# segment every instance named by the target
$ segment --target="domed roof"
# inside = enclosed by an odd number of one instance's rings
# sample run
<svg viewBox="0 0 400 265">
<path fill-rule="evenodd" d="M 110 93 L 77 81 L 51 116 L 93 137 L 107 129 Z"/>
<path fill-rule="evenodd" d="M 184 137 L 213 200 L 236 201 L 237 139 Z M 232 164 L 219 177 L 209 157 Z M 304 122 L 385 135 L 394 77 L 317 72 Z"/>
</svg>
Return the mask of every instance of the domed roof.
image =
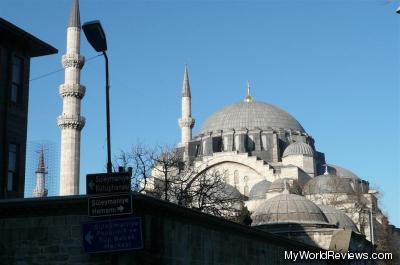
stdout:
<svg viewBox="0 0 400 265">
<path fill-rule="evenodd" d="M 268 190 L 268 192 L 282 192 L 285 188 L 285 184 L 287 188 L 290 194 L 301 194 L 301 189 L 299 185 L 296 180 L 289 178 L 280 178 L 273 181 Z"/>
<path fill-rule="evenodd" d="M 318 205 L 318 206 L 326 216 L 329 223 L 332 224 L 336 225 L 341 228 L 350 229 L 358 233 L 359 231 L 357 227 L 350 217 L 349 217 L 343 212 L 342 211 L 331 206 L 325 205 Z"/>
<path fill-rule="evenodd" d="M 217 195 L 222 197 L 225 198 L 242 198 L 243 196 L 237 188 L 229 184 L 225 183 L 222 184 L 222 185 L 215 188 L 216 190 L 214 191 Z"/>
<path fill-rule="evenodd" d="M 285 157 L 291 155 L 302 155 L 313 156 L 314 154 L 314 152 L 311 146 L 306 143 L 302 142 L 295 142 L 291 144 L 284 150 L 283 157 Z"/>
<path fill-rule="evenodd" d="M 340 167 L 336 165 L 328 164 L 328 172 L 339 177 L 348 177 L 352 178 L 359 179 L 359 177 L 351 171 L 342 167 Z"/>
<path fill-rule="evenodd" d="M 335 175 L 329 174 L 323 174 L 325 175 L 320 175 L 309 180 L 303 188 L 303 194 L 308 195 L 318 194 L 337 193 L 341 193 L 350 194 L 354 193 L 354 183 L 352 178 L 339 177 Z"/>
<path fill-rule="evenodd" d="M 328 224 L 327 219 L 319 207 L 311 201 L 302 196 L 293 194 L 280 194 L 268 200 L 257 208 L 253 215 L 252 214 L 253 225 L 273 224 L 282 223 L 317 224 Z"/>
<path fill-rule="evenodd" d="M 249 193 L 249 197 L 252 199 L 261 199 L 266 197 L 266 195 L 267 191 L 271 184 L 272 183 L 266 180 L 264 180 L 255 184 L 251 189 Z"/>
<path fill-rule="evenodd" d="M 263 130 L 271 129 L 278 129 L 282 128 L 287 129 L 291 129 L 295 131 L 305 132 L 305 131 L 298 121 L 285 111 L 273 105 L 260 102 L 251 101 L 249 102 L 241 102 L 226 106 L 213 114 L 204 122 L 198 132 L 200 134 L 220 130 L 226 130 L 246 128 L 249 129 L 259 128 Z"/>
</svg>

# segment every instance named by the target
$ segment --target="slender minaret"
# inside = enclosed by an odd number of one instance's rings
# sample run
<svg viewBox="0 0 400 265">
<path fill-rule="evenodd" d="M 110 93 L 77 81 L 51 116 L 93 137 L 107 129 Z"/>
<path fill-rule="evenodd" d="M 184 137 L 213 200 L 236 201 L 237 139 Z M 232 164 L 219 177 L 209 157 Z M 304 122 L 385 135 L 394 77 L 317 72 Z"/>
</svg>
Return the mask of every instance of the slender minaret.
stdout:
<svg viewBox="0 0 400 265">
<path fill-rule="evenodd" d="M 182 90 L 182 116 L 179 120 L 179 125 L 181 128 L 181 141 L 180 146 L 186 146 L 191 139 L 192 137 L 192 129 L 195 123 L 195 121 L 191 116 L 191 95 L 189 82 L 188 71 L 187 66 L 185 66 L 183 83 Z"/>
<path fill-rule="evenodd" d="M 48 193 L 48 191 L 45 187 L 45 175 L 47 174 L 44 161 L 44 152 L 43 147 L 42 145 L 40 152 L 38 166 L 36 172 L 35 170 L 36 178 L 36 185 L 33 191 L 33 197 L 46 197 Z"/>
<path fill-rule="evenodd" d="M 85 92 L 85 87 L 80 84 L 80 72 L 84 64 L 84 57 L 80 55 L 80 32 L 81 28 L 80 21 L 79 3 L 78 0 L 72 0 L 72 7 L 67 29 L 67 45 L 66 54 L 62 56 L 62 63 L 65 70 L 65 82 L 60 87 L 60 94 L 63 99 L 63 109 L 62 114 L 58 119 L 58 125 L 61 130 L 61 149 L 60 172 L 60 195 L 77 195 L 79 192 L 80 154 L 80 143 L 81 131 L 85 124 L 85 118 L 80 116 L 81 100 L 84 96 Z"/>
</svg>

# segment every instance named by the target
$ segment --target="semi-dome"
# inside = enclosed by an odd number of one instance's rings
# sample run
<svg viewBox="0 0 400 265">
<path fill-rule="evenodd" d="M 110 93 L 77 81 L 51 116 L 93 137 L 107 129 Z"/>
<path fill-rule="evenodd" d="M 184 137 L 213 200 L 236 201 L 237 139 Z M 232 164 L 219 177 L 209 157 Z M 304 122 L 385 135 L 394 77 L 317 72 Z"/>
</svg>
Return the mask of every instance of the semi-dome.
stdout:
<svg viewBox="0 0 400 265">
<path fill-rule="evenodd" d="M 335 175 L 329 173 L 329 174 L 325 173 L 324 175 L 320 175 L 313 178 L 309 180 L 303 188 L 303 195 L 325 194 L 332 193 L 332 194 L 337 193 L 341 193 L 350 194 L 354 193 L 354 186 L 355 184 L 352 178 L 344 177 L 339 177 Z"/>
<path fill-rule="evenodd" d="M 249 193 L 249 197 L 252 199 L 261 199 L 266 197 L 266 195 L 267 191 L 271 184 L 272 183 L 266 180 L 264 180 L 255 184 L 251 189 Z"/>
<path fill-rule="evenodd" d="M 329 223 L 332 224 L 336 225 L 340 228 L 349 229 L 353 230 L 355 232 L 359 233 L 359 231 L 357 227 L 350 217 L 348 217 L 345 213 L 338 209 L 331 206 L 325 205 L 318 205 L 318 206 L 322 211 L 325 215 Z"/>
<path fill-rule="evenodd" d="M 198 132 L 200 134 L 221 130 L 227 130 L 247 128 L 248 129 L 260 128 L 261 130 L 276 129 L 290 129 L 304 133 L 305 131 L 299 122 L 288 113 L 285 111 L 273 105 L 260 102 L 251 101 L 249 102 L 241 102 L 226 106 L 213 114 L 203 123 Z"/>
<path fill-rule="evenodd" d="M 284 150 L 283 157 L 284 157 L 292 155 L 300 155 L 313 156 L 314 154 L 314 152 L 311 146 L 306 143 L 302 142 L 295 142 L 291 144 Z"/>
<path fill-rule="evenodd" d="M 217 187 L 214 192 L 215 192 L 215 194 L 223 198 L 242 198 L 244 197 L 237 188 L 227 183 L 222 183 L 224 184 L 220 187 Z"/>
<path fill-rule="evenodd" d="M 275 224 L 282 223 L 312 224 L 328 224 L 326 217 L 318 206 L 303 196 L 292 194 L 280 194 L 268 200 L 256 209 L 252 216 L 253 225 Z"/>
</svg>

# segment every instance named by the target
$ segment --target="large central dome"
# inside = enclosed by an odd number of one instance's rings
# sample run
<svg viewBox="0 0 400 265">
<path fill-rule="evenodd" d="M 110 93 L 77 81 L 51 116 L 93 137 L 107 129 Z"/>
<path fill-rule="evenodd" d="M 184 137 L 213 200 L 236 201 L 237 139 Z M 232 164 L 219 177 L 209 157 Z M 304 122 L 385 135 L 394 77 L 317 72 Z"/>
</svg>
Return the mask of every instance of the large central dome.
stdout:
<svg viewBox="0 0 400 265">
<path fill-rule="evenodd" d="M 240 129 L 243 128 L 252 129 L 257 127 L 263 130 L 271 129 L 278 129 L 282 128 L 287 129 L 291 129 L 295 131 L 305 132 L 300 123 L 287 112 L 273 105 L 265 103 L 252 101 L 254 102 L 241 102 L 226 106 L 209 117 L 203 124 L 197 133 L 200 134 L 220 130 Z"/>
</svg>

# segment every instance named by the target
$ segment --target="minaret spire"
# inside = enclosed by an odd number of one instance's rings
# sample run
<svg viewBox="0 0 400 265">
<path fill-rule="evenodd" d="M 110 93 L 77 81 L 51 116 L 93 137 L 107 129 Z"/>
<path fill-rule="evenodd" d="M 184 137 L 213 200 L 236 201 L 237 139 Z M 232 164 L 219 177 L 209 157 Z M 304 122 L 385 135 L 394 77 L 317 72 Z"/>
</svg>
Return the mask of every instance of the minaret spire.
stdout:
<svg viewBox="0 0 400 265">
<path fill-rule="evenodd" d="M 79 28 L 81 27 L 80 20 L 79 1 L 78 0 L 72 0 L 72 6 L 70 15 L 68 23 L 68 27 L 75 27 Z"/>
<path fill-rule="evenodd" d="M 244 101 L 247 102 L 253 102 L 253 97 L 251 95 L 251 90 L 250 83 L 247 79 L 247 94 Z"/>
<path fill-rule="evenodd" d="M 191 94 L 189 80 L 187 64 L 186 66 L 185 64 L 184 75 L 182 90 L 182 97 L 187 97 L 191 98 Z"/>
<path fill-rule="evenodd" d="M 36 176 L 36 185 L 33 191 L 33 197 L 46 197 L 48 193 L 48 191 L 45 187 L 45 175 L 47 174 L 45 166 L 44 157 L 44 151 L 43 146 L 42 144 L 40 151 L 38 166 L 36 172 L 35 170 Z"/>
<path fill-rule="evenodd" d="M 191 116 L 191 93 L 190 89 L 188 69 L 187 65 L 185 65 L 183 81 L 182 90 L 182 116 L 179 120 L 179 125 L 181 128 L 181 141 L 180 145 L 182 146 L 186 146 L 191 139 L 192 137 L 192 129 L 195 123 L 195 121 Z"/>
<path fill-rule="evenodd" d="M 44 153 L 44 149 L 42 144 L 40 151 L 38 166 L 36 172 L 37 173 L 44 173 L 45 171 Z"/>
<path fill-rule="evenodd" d="M 85 124 L 85 118 L 80 115 L 81 101 L 85 94 L 85 87 L 80 84 L 80 73 L 85 61 L 83 56 L 80 55 L 80 32 L 81 28 L 80 21 L 79 3 L 78 0 L 72 0 L 72 7 L 68 22 L 67 33 L 67 41 L 66 54 L 62 56 L 62 63 L 65 70 L 65 82 L 60 87 L 59 92 L 63 100 L 63 106 L 62 115 L 58 117 L 58 125 L 61 130 L 61 150 L 60 173 L 60 195 L 75 195 L 79 194 L 80 152 L 81 131 Z"/>
</svg>

